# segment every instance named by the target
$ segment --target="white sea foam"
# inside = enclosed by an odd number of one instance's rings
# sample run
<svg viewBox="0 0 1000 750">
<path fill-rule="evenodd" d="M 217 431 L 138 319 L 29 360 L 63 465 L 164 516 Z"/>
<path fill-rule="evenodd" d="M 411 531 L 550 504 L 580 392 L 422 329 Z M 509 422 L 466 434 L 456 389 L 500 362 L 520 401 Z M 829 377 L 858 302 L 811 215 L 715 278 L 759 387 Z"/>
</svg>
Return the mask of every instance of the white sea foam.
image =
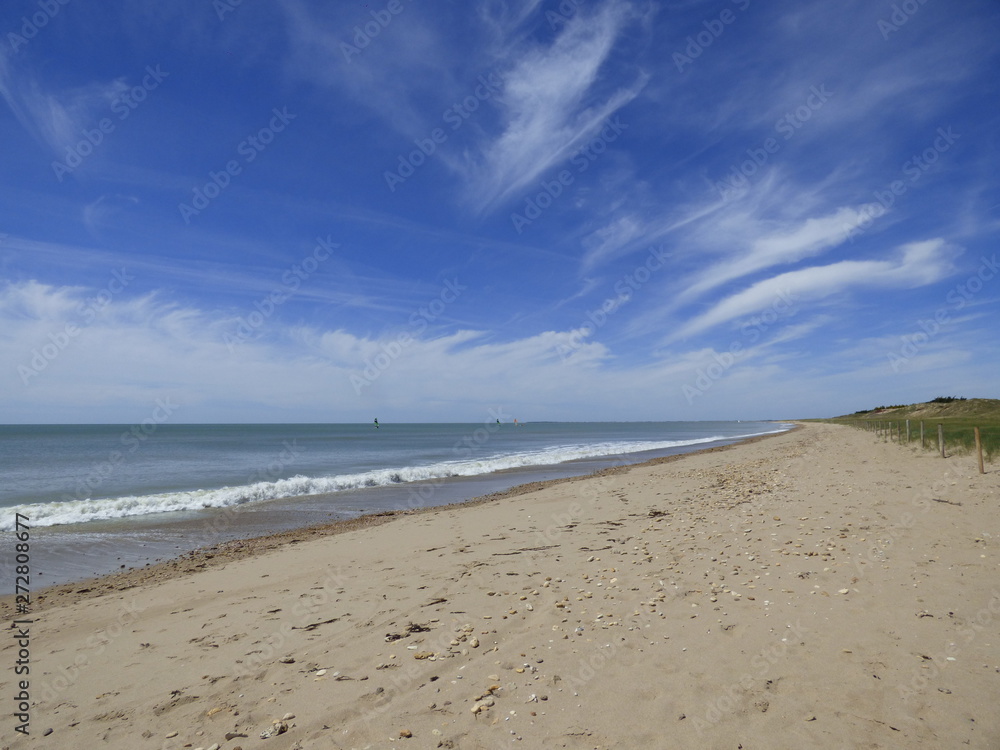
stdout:
<svg viewBox="0 0 1000 750">
<path fill-rule="evenodd" d="M 541 450 L 457 461 L 440 462 L 428 465 L 384 469 L 345 475 L 313 477 L 299 476 L 273 481 L 215 489 L 69 501 L 20 505 L 9 509 L 0 520 L 0 530 L 7 531 L 13 529 L 15 512 L 28 516 L 32 527 L 52 526 L 167 512 L 229 507 L 278 499 L 453 477 L 477 476 L 508 469 L 557 464 L 580 459 L 615 456 L 751 437 L 765 432 L 751 435 L 721 436 L 675 441 L 628 441 L 581 445 L 557 446 Z"/>
</svg>

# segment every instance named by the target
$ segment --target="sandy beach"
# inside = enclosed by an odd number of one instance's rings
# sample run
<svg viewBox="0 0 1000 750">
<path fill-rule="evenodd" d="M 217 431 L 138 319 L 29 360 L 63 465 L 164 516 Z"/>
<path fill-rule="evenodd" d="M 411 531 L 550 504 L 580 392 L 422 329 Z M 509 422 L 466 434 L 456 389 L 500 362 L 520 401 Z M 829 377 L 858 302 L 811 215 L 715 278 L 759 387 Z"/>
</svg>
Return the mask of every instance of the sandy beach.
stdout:
<svg viewBox="0 0 1000 750">
<path fill-rule="evenodd" d="M 999 748 L 1000 731 L 1000 473 L 981 475 L 968 455 L 945 459 L 879 442 L 871 434 L 835 425 L 806 424 L 796 431 L 732 446 L 519 490 L 462 506 L 370 517 L 331 529 L 287 533 L 274 538 L 235 543 L 142 570 L 36 593 L 30 616 L 29 736 L 16 732 L 18 631 L 12 626 L 2 648 L 2 692 L 7 702 L 0 746 L 128 749 L 497 748 Z M 8 596 L 1 609 L 8 623 L 16 617 Z"/>
</svg>

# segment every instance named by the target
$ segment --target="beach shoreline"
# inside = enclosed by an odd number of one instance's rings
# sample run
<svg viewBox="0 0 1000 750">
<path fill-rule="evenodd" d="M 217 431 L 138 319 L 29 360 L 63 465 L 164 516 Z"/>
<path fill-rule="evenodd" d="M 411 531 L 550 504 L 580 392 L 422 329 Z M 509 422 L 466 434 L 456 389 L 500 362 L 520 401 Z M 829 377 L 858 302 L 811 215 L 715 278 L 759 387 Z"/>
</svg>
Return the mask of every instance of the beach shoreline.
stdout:
<svg viewBox="0 0 1000 750">
<path fill-rule="evenodd" d="M 879 442 L 868 433 L 837 425 L 808 423 L 790 432 L 485 497 L 466 504 L 355 519 L 356 526 L 292 533 L 231 554 L 206 549 L 197 556 L 76 586 L 50 590 L 31 614 L 30 731 L 25 738 L 5 727 L 0 748 L 59 747 L 254 748 L 600 748 L 997 747 L 1000 742 L 1000 637 L 1000 520 L 996 512 L 1000 474 L 979 475 L 968 457 L 939 458 Z M 17 643 L 9 638 L 0 653 L 12 665 Z M 14 690 L 10 668 L 0 678 L 0 691 Z"/>
<path fill-rule="evenodd" d="M 435 512 L 448 508 L 474 507 L 569 482 L 581 481 L 616 474 L 629 468 L 671 462 L 693 455 L 722 451 L 774 437 L 785 432 L 774 432 L 713 446 L 649 459 L 645 461 L 612 466 L 589 473 L 522 483 L 504 490 L 471 497 L 463 500 L 402 510 L 377 511 L 359 516 L 209 544 L 148 565 L 44 586 L 33 593 L 37 602 L 47 604 L 54 597 L 60 605 L 99 595 L 102 591 L 160 581 L 269 551 L 291 543 L 348 532 L 386 523 L 401 517 Z M 14 611 L 15 594 L 2 594 L 0 598 L 0 618 L 10 619 Z M 211 523 L 192 521 L 187 524 L 192 530 L 204 528 Z M 517 474 L 519 469 L 505 469 L 495 474 Z M 413 485 L 432 485 L 442 480 L 427 480 Z M 240 515 L 242 508 L 236 505 L 231 515 Z M 218 517 L 225 519 L 232 517 L 221 512 Z M 308 495 L 292 500 L 309 500 Z M 788 433 L 802 428 L 794 425 Z"/>
<path fill-rule="evenodd" d="M 314 527 L 373 513 L 457 504 L 529 483 L 589 474 L 604 468 L 731 443 L 772 429 L 767 423 L 755 423 L 737 431 L 737 423 L 651 423 L 647 426 L 608 424 L 607 440 L 594 455 L 565 458 L 579 451 L 573 440 L 591 441 L 602 433 L 581 425 L 561 424 L 523 433 L 507 429 L 504 443 L 485 426 L 480 434 L 464 425 L 418 425 L 393 438 L 386 454 L 364 456 L 336 444 L 352 431 L 340 425 L 305 433 L 302 438 L 282 439 L 290 459 L 298 455 L 300 473 L 287 480 L 295 486 L 281 489 L 277 497 L 268 497 L 284 480 L 253 486 L 215 487 L 209 477 L 220 479 L 215 469 L 209 469 L 212 453 L 195 456 L 181 447 L 185 438 L 228 446 L 233 439 L 226 426 L 209 428 L 207 435 L 184 425 L 157 451 L 145 456 L 149 472 L 171 474 L 171 468 L 192 461 L 196 471 L 188 490 L 123 498 L 125 505 L 114 510 L 116 486 L 103 487 L 112 495 L 58 510 L 59 502 L 8 507 L 4 528 L 11 529 L 16 510 L 26 515 L 33 542 L 32 568 L 35 587 L 70 584 L 178 558 L 200 548 Z M 287 431 L 283 427 L 261 429 L 243 443 L 271 443 Z M 212 506 L 211 497 L 249 493 L 241 502 Z M 0 534 L 0 558 L 13 555 L 13 535 Z M 52 514 L 65 516 L 97 514 L 88 520 L 50 524 Z M 77 458 L 68 464 L 91 476 L 98 470 Z M 416 451 L 408 446 L 428 429 L 433 438 Z M 166 498 L 179 507 L 167 512 L 156 512 L 156 503 Z M 14 593 L 14 581 L 0 580 L 0 596 Z M 448 458 L 465 459 L 443 475 Z M 34 455 L 43 452 L 40 444 L 20 449 Z M 330 483 L 347 485 L 335 490 L 316 490 Z M 322 457 L 329 450 L 342 456 L 331 461 Z M 538 447 L 552 463 L 539 462 Z M 122 516 L 100 517 L 102 512 L 123 512 Z M 248 453 L 261 461 L 259 446 Z M 166 469 L 152 468 L 158 456 Z M 363 431 L 350 439 L 371 439 Z M 310 465 L 301 457 L 311 454 L 314 462 Z M 93 433 L 76 444 L 100 437 Z M 210 482 L 202 490 L 197 478 Z M 469 460 L 468 451 L 484 463 Z M 310 483 L 314 492 L 300 492 Z M 478 446 L 465 449 L 465 440 Z M 452 442 L 462 439 L 461 450 Z"/>
</svg>

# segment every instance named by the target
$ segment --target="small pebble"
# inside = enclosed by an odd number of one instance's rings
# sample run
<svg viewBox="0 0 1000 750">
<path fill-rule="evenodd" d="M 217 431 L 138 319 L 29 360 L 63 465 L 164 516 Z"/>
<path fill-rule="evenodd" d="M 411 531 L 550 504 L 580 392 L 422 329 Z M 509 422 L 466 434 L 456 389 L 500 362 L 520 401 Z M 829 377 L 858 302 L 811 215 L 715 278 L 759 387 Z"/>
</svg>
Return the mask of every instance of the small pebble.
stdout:
<svg viewBox="0 0 1000 750">
<path fill-rule="evenodd" d="M 288 725 L 283 721 L 275 721 L 270 728 L 261 732 L 260 737 L 261 739 L 265 739 L 282 734 L 288 731 Z"/>
</svg>

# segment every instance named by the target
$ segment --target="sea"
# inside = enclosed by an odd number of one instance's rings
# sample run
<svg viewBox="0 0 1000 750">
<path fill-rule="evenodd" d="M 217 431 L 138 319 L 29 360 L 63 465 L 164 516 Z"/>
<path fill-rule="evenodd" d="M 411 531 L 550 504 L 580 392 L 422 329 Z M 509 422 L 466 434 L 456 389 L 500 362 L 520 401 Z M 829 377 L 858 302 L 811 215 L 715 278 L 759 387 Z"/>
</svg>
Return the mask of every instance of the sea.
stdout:
<svg viewBox="0 0 1000 750">
<path fill-rule="evenodd" d="M 5 571 L 13 570 L 16 525 L 29 528 L 33 585 L 52 585 L 148 564 L 231 539 L 262 535 L 377 512 L 455 503 L 529 482 L 586 474 L 600 469 L 714 446 L 791 429 L 790 424 L 770 422 L 513 423 L 488 420 L 474 424 L 274 424 L 0 425 L 0 557 Z M 0 594 L 14 591 L 13 575 L 0 582 Z"/>
</svg>

